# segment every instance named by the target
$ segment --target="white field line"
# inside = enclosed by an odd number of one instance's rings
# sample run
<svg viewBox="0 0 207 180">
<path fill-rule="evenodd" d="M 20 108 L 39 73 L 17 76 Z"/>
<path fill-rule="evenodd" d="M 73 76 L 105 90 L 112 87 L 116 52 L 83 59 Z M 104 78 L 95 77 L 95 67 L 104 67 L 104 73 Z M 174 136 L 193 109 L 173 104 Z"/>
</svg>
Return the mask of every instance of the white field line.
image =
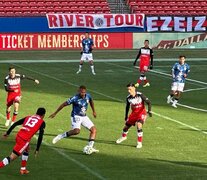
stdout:
<svg viewBox="0 0 207 180">
<path fill-rule="evenodd" d="M 207 134 L 207 132 L 203 131 L 202 130 L 189 125 L 181 122 L 177 120 L 173 119 L 175 121 L 172 121 L 178 124 L 182 124 L 184 126 L 197 131 L 201 132 L 205 134 Z M 106 97 L 110 99 L 115 100 L 119 102 L 122 102 L 123 104 L 124 101 L 120 99 L 115 98 L 111 96 L 103 94 L 104 93 L 100 93 L 94 90 L 88 90 L 90 91 L 103 96 L 104 97 Z M 31 69 L 20 66 L 18 67 L 20 67 L 31 72 L 34 72 L 41 75 L 49 78 L 53 79 L 55 78 L 49 75 L 44 74 L 37 71 L 31 70 Z M 164 116 L 153 111 L 153 115 L 154 114 L 158 116 L 168 120 L 172 119 L 172 118 L 165 116 Z M 70 84 L 74 86 L 77 87 L 78 85 L 73 84 L 75 85 L 72 84 L 74 83 L 69 83 L 66 81 L 56 78 L 54 79 L 60 82 L 63 82 L 67 84 Z"/>
<path fill-rule="evenodd" d="M 103 180 L 107 179 L 103 177 L 103 176 L 96 172 L 91 169 L 82 163 L 73 158 L 67 154 L 66 154 L 57 148 L 56 148 L 52 146 L 48 143 L 44 141 L 42 141 L 42 145 L 43 144 L 47 146 L 51 149 L 53 150 L 64 157 L 65 158 L 71 161 L 80 167 L 85 170 L 99 179 Z M 0 117 L 2 117 L 5 121 L 6 117 L 2 114 L 0 112 Z M 38 137 L 37 135 L 36 135 L 34 137 L 37 141 Z"/>
<path fill-rule="evenodd" d="M 207 89 L 207 87 L 204 87 L 202 88 L 189 89 L 182 91 L 184 92 L 189 92 L 194 91 L 198 91 Z"/>
<path fill-rule="evenodd" d="M 52 60 L 38 59 L 34 60 L 36 59 L 30 60 L 18 60 L 13 59 L 9 60 L 0 60 L 0 63 L 72 63 L 81 61 L 79 59 L 73 60 L 67 59 L 69 60 L 63 60 L 65 59 L 59 60 Z M 135 60 L 129 59 L 97 59 L 93 61 L 96 63 L 101 62 L 132 62 Z M 154 61 L 159 62 L 167 61 L 168 62 L 172 62 L 170 61 L 174 62 L 178 60 L 176 59 L 168 59 L 162 58 L 164 59 L 154 59 Z M 192 58 L 188 59 L 188 61 L 207 61 L 207 59 L 205 58 Z"/>
</svg>

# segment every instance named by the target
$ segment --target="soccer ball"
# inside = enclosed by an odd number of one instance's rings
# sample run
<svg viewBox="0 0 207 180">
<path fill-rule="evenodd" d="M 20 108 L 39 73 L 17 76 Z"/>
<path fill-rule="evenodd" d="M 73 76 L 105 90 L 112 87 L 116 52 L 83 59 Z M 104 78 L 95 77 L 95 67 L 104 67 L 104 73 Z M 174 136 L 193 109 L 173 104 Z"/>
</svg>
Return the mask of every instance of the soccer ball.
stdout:
<svg viewBox="0 0 207 180">
<path fill-rule="evenodd" d="M 92 154 L 92 148 L 91 147 L 87 145 L 87 146 L 84 147 L 83 152 L 84 153 L 88 155 Z"/>
</svg>

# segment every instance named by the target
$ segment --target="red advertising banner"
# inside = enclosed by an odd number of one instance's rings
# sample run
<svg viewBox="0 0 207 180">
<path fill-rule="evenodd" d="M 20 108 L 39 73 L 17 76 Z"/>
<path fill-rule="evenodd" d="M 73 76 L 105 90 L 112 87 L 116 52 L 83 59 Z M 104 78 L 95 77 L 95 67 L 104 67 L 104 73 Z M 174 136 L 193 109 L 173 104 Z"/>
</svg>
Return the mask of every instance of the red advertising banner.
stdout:
<svg viewBox="0 0 207 180">
<path fill-rule="evenodd" d="M 0 50 L 39 50 L 60 49 L 60 50 L 67 49 L 81 49 L 82 44 L 81 43 L 81 42 L 85 35 L 82 33 L 51 33 L 29 34 L 21 34 L 17 33 L 19 34 L 0 34 Z M 93 39 L 94 43 L 94 49 L 132 49 L 133 43 L 133 34 L 131 33 L 91 33 L 90 36 Z"/>
</svg>

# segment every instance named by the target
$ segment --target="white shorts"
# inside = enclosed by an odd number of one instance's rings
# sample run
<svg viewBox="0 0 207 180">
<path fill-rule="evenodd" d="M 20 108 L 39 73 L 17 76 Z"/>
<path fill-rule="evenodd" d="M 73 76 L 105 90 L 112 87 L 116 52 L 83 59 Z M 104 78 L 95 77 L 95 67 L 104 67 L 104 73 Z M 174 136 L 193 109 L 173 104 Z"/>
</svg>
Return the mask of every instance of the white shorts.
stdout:
<svg viewBox="0 0 207 180">
<path fill-rule="evenodd" d="M 89 129 L 94 126 L 93 122 L 87 117 L 89 116 L 79 116 L 75 115 L 77 116 L 71 117 L 72 130 L 73 129 L 77 129 L 75 128 L 80 129 L 81 129 L 81 125 L 86 128 Z"/>
<path fill-rule="evenodd" d="M 92 53 L 86 54 L 88 53 L 83 53 L 81 57 L 81 60 L 84 61 L 92 61 L 93 60 L 93 56 Z"/>
<path fill-rule="evenodd" d="M 178 91 L 183 92 L 185 83 L 173 82 L 171 86 L 171 90 L 174 91 Z"/>
</svg>

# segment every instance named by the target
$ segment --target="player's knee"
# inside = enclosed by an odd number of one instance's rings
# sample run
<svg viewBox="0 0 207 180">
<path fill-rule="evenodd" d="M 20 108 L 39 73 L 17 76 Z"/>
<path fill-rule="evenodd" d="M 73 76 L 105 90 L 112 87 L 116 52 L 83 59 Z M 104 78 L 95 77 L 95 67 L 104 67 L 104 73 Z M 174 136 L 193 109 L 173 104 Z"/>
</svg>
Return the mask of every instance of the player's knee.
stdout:
<svg viewBox="0 0 207 180">
<path fill-rule="evenodd" d="M 97 130 L 95 126 L 94 126 L 89 130 L 94 134 L 96 134 Z"/>
</svg>

